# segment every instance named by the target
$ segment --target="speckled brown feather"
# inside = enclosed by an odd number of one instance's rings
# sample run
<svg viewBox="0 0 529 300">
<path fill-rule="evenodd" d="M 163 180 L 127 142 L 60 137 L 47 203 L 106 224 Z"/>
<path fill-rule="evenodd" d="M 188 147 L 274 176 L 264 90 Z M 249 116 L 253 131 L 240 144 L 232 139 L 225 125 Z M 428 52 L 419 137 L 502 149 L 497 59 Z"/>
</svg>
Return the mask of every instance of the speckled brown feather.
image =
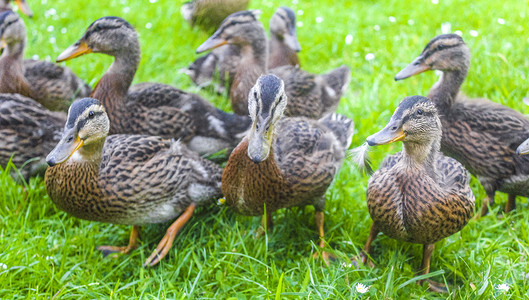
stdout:
<svg viewBox="0 0 529 300">
<path fill-rule="evenodd" d="M 389 237 L 408 242 L 424 244 L 434 243 L 461 230 L 472 216 L 474 207 L 474 199 L 468 183 L 470 178 L 462 165 L 452 158 L 444 157 L 440 154 L 436 162 L 439 178 L 435 180 L 422 170 L 406 166 L 402 159 L 402 152 L 388 157 L 383 163 L 380 169 L 373 174 L 369 181 L 367 193 L 367 201 L 369 212 L 376 227 Z"/>
<path fill-rule="evenodd" d="M 260 75 L 267 73 L 268 56 L 267 41 L 263 26 L 255 17 L 251 19 L 250 12 L 240 12 L 227 17 L 211 38 L 227 39 L 228 44 L 238 46 L 241 50 L 241 57 L 235 70 L 228 72 L 235 74 L 229 95 L 233 111 L 238 114 L 248 115 L 248 93 Z M 289 99 L 286 116 L 303 116 L 311 118 L 320 118 L 334 111 L 337 106 L 343 92 L 349 83 L 350 70 L 347 66 L 342 66 L 323 75 L 314 75 L 292 66 L 284 66 L 268 71 L 285 81 L 286 92 Z"/>
<path fill-rule="evenodd" d="M 90 93 L 90 88 L 69 69 L 49 62 L 36 60 L 23 60 L 24 51 L 26 40 L 25 26 L 23 21 L 19 18 L 17 14 L 11 11 L 7 11 L 0 14 L 0 27 L 2 30 L 2 38 L 10 40 L 5 51 L 0 59 L 0 93 L 18 93 L 24 96 L 34 99 L 50 110 L 59 111 L 66 111 L 69 106 L 74 99 L 80 97 L 87 97 Z"/>
<path fill-rule="evenodd" d="M 105 17 L 97 20 L 88 28 L 82 39 L 91 47 L 98 49 L 102 52 L 115 56 L 115 61 L 98 83 L 91 96 L 101 101 L 105 107 L 111 124 L 110 134 L 145 134 L 178 139 L 188 144 L 192 149 L 203 154 L 216 152 L 225 148 L 232 149 L 242 138 L 241 133 L 247 130 L 251 120 L 246 116 L 234 116 L 221 111 L 197 95 L 185 92 L 169 85 L 154 83 L 142 83 L 130 87 L 140 60 L 140 50 L 137 34 L 133 27 L 123 19 L 112 17 Z"/>
<path fill-rule="evenodd" d="M 202 158 L 179 143 L 157 137 L 133 135 L 113 135 L 108 137 L 105 143 L 100 164 L 89 162 L 68 162 L 48 168 L 45 180 L 49 196 L 57 206 L 76 217 L 89 220 L 121 224 L 132 224 L 136 225 L 165 222 L 175 218 L 192 202 L 200 205 L 213 202 L 220 194 L 220 180 L 222 170 L 214 164 Z M 199 189 L 201 194 L 196 194 Z"/>
<path fill-rule="evenodd" d="M 197 26 L 208 32 L 214 31 L 229 14 L 239 11 L 247 9 L 250 0 L 194 0 L 183 4 L 181 11 L 184 18 L 189 22 L 192 27 Z"/>
<path fill-rule="evenodd" d="M 280 120 L 276 132 L 277 137 L 273 143 L 269 157 L 264 161 L 258 164 L 251 161 L 247 154 L 248 146 L 248 140 L 244 139 L 232 153 L 223 173 L 222 182 L 222 191 L 226 198 L 226 203 L 241 214 L 250 215 L 263 215 L 265 203 L 269 213 L 281 208 L 305 205 L 314 205 L 318 211 L 323 211 L 325 204 L 324 194 L 341 165 L 352 134 L 352 124 L 349 119 L 333 115 L 319 121 L 311 120 L 304 118 L 287 118 Z M 343 124 L 335 127 L 349 137 L 345 143 L 338 142 L 335 134 L 325 125 L 327 122 Z"/>
<path fill-rule="evenodd" d="M 451 34 L 437 36 L 431 40 L 418 58 L 423 63 L 429 65 L 431 69 L 442 70 L 443 74 L 439 82 L 435 84 L 427 95 L 437 106 L 443 127 L 443 137 L 441 143 L 441 149 L 445 154 L 455 158 L 479 179 L 488 196 L 493 198 L 495 191 L 501 191 L 512 195 L 529 196 L 529 157 L 520 156 L 516 154 L 516 149 L 525 139 L 529 138 L 529 120 L 517 111 L 486 99 L 469 99 L 458 92 L 467 74 L 470 64 L 470 51 L 461 37 Z"/>
<path fill-rule="evenodd" d="M 59 140 L 63 125 L 66 120 L 66 115 L 59 112 L 51 112 L 38 103 L 31 99 L 15 94 L 0 94 L 0 165 L 5 166 L 13 154 L 13 163 L 18 167 L 22 174 L 26 179 L 30 176 L 39 175 L 43 175 L 47 165 L 44 160 L 47 155 Z M 34 161 L 23 168 L 22 167 L 29 159 L 35 159 Z"/>
</svg>

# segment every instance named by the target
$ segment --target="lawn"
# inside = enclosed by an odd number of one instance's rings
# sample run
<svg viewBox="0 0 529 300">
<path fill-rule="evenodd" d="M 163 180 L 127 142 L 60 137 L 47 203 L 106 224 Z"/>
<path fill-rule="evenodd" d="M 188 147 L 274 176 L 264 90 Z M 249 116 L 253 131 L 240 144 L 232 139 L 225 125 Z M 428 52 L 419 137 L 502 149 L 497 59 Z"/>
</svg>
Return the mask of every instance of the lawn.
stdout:
<svg viewBox="0 0 529 300">
<path fill-rule="evenodd" d="M 227 208 L 214 205 L 199 209 L 177 238 L 168 256 L 155 268 L 143 268 L 142 263 L 150 255 L 165 232 L 167 224 L 144 227 L 141 233 L 142 246 L 128 255 L 104 258 L 94 247 L 105 244 L 122 245 L 127 244 L 130 227 L 84 221 L 69 216 L 55 207 L 47 195 L 41 178 L 31 179 L 25 186 L 16 184 L 5 172 L 0 174 L 0 299 L 32 298 L 62 299 L 99 298 L 179 298 L 248 299 L 252 298 L 359 299 L 434 299 L 438 298 L 515 299 L 529 297 L 529 212 L 527 199 L 519 197 L 516 212 L 503 215 L 507 196 L 498 192 L 497 202 L 489 216 L 471 222 L 460 232 L 436 244 L 431 267 L 435 280 L 451 283 L 450 294 L 441 295 L 428 292 L 426 286 L 417 285 L 415 276 L 421 262 L 422 246 L 395 241 L 381 234 L 375 242 L 373 254 L 375 267 L 351 268 L 349 258 L 356 255 L 366 241 L 371 223 L 365 200 L 368 177 L 347 161 L 327 194 L 326 219 L 327 249 L 339 258 L 328 267 L 312 257 L 318 243 L 312 207 L 281 210 L 275 214 L 275 228 L 267 235 L 256 240 L 255 235 L 261 219 L 236 215 Z M 452 32 L 459 31 L 472 51 L 472 65 L 462 89 L 469 97 L 485 97 L 525 113 L 529 110 L 521 100 L 529 95 L 528 75 L 529 67 L 529 1 L 457 1 L 453 0 L 395 1 L 261 1 L 253 0 L 250 8 L 263 10 L 261 18 L 268 29 L 268 20 L 279 5 L 291 6 L 297 13 L 301 64 L 304 69 L 317 74 L 346 63 L 352 70 L 351 82 L 337 110 L 351 118 L 357 126 L 352 146 L 361 145 L 366 137 L 384 127 L 402 97 L 413 95 L 425 95 L 438 78 L 433 71 L 399 82 L 393 80 L 394 75 L 419 54 L 430 39 L 441 33 L 442 24 Z M 27 27 L 28 45 L 26 56 L 52 60 L 82 35 L 89 24 L 99 17 L 113 14 L 127 19 L 140 33 L 142 60 L 134 82 L 163 82 L 201 95 L 224 109 L 229 110 L 228 101 L 210 91 L 195 88 L 187 76 L 177 71 L 197 57 L 195 50 L 208 36 L 197 29 L 191 29 L 180 16 L 180 4 L 162 0 L 138 1 L 127 0 L 111 1 L 28 0 L 35 14 L 33 19 L 24 18 Z M 93 86 L 113 61 L 105 55 L 92 54 L 65 63 Z M 401 143 L 376 148 L 371 154 L 376 168 L 385 155 L 401 150 Z M 476 208 L 480 207 L 485 194 L 476 179 L 472 179 L 472 188 L 476 196 Z M 356 291 L 358 282 L 370 287 L 365 295 Z M 505 283 L 511 288 L 506 292 L 497 288 Z"/>
</svg>

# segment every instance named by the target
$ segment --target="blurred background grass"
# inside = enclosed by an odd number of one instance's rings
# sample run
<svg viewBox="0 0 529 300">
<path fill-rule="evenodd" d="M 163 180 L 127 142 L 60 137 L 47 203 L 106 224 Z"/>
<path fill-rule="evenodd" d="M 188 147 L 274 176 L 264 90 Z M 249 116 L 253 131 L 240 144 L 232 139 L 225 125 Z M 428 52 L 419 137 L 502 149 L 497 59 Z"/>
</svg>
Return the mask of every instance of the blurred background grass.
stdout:
<svg viewBox="0 0 529 300">
<path fill-rule="evenodd" d="M 347 162 L 327 194 L 326 227 L 327 250 L 335 253 L 339 259 L 327 269 L 311 258 L 318 240 L 311 207 L 282 210 L 275 214 L 275 229 L 263 239 L 253 239 L 261 220 L 236 215 L 226 208 L 210 207 L 200 209 L 179 235 L 169 255 L 156 268 L 146 269 L 140 266 L 161 238 L 167 225 L 146 226 L 141 233 L 142 246 L 130 255 L 104 259 L 95 249 L 96 245 L 109 244 L 122 245 L 128 241 L 129 227 L 77 220 L 56 209 L 48 197 L 41 178 L 33 179 L 25 186 L 15 184 L 5 171 L 0 176 L 0 298 L 10 299 L 21 298 L 195 298 L 238 299 L 283 297 L 288 299 L 305 298 L 349 299 L 354 298 L 457 298 L 514 299 L 528 297 L 529 212 L 526 198 L 518 198 L 518 210 L 500 219 L 507 195 L 497 193 L 497 204 L 489 216 L 470 223 L 460 232 L 436 244 L 431 269 L 445 273 L 434 278 L 454 285 L 451 295 L 436 295 L 408 280 L 412 279 L 420 265 L 422 246 L 394 241 L 382 235 L 374 243 L 375 268 L 350 268 L 349 258 L 356 255 L 366 241 L 371 223 L 365 202 L 365 194 L 368 178 Z M 484 97 L 527 113 L 521 98 L 528 96 L 529 44 L 529 1 L 459 1 L 455 0 L 401 1 L 259 1 L 253 0 L 249 7 L 263 10 L 261 18 L 267 29 L 269 19 L 277 7 L 283 5 L 293 8 L 297 15 L 299 40 L 301 45 L 300 59 L 303 69 L 319 74 L 344 63 L 352 68 L 352 79 L 337 111 L 355 120 L 356 128 L 353 146 L 361 145 L 365 138 L 383 127 L 402 97 L 412 95 L 425 95 L 438 77 L 430 72 L 396 83 L 393 76 L 419 54 L 430 39 L 441 33 L 441 24 L 461 33 L 472 52 L 472 65 L 461 91 L 471 97 Z M 154 0 L 146 1 L 106 1 L 28 0 L 35 14 L 33 19 L 24 18 L 27 27 L 28 43 L 26 57 L 54 60 L 60 52 L 80 38 L 89 24 L 99 17 L 113 15 L 127 19 L 140 33 L 142 60 L 134 82 L 149 81 L 167 83 L 188 91 L 196 92 L 224 109 L 229 110 L 228 101 L 207 90 L 198 91 L 187 77 L 177 71 L 196 58 L 195 49 L 209 36 L 197 29 L 191 29 L 180 16 L 180 2 Z M 65 63 L 93 86 L 112 62 L 112 58 L 99 54 L 91 54 Z M 373 149 L 371 155 L 376 167 L 386 155 L 402 149 L 399 143 Z M 485 194 L 474 179 L 472 185 L 479 208 Z M 359 282 L 371 287 L 364 296 L 355 290 Z M 505 293 L 496 288 L 503 282 L 511 288 Z"/>
</svg>

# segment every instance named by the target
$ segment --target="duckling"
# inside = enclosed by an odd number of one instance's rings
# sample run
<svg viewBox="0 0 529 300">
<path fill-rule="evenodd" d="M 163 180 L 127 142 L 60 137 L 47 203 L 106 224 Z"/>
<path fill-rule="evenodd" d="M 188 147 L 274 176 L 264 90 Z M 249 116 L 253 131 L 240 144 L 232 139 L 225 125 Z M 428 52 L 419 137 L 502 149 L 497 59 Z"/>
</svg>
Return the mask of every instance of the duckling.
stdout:
<svg viewBox="0 0 529 300">
<path fill-rule="evenodd" d="M 182 71 L 189 76 L 195 84 L 201 87 L 211 83 L 215 74 L 215 71 L 218 67 L 219 79 L 220 83 L 214 88 L 219 94 L 223 94 L 226 88 L 230 88 L 239 61 L 241 57 L 240 50 L 236 45 L 225 45 L 217 47 L 204 56 L 200 57 Z M 285 65 L 299 66 L 300 64 L 297 54 L 301 49 L 296 34 L 296 27 L 295 14 L 293 10 L 287 7 L 280 7 L 275 12 L 270 20 L 270 31 L 268 65 L 270 69 Z M 255 14 L 259 14 L 256 10 Z"/>
<path fill-rule="evenodd" d="M 91 52 L 102 53 L 113 56 L 115 60 L 100 80 L 91 96 L 101 101 L 105 107 L 111 124 L 110 133 L 115 135 L 120 133 L 153 135 L 169 138 L 180 139 L 192 149 L 202 154 L 213 153 L 223 149 L 236 146 L 250 125 L 250 120 L 248 116 L 239 116 L 225 113 L 197 95 L 188 93 L 168 85 L 156 83 L 144 83 L 134 86 L 129 90 L 140 60 L 140 48 L 137 34 L 133 26 L 123 19 L 118 17 L 103 17 L 93 22 L 79 40 L 58 56 L 57 61 L 65 61 Z"/>
<path fill-rule="evenodd" d="M 431 256 L 436 242 L 461 230 L 471 218 L 474 207 L 474 197 L 469 185 L 470 176 L 461 164 L 454 159 L 442 155 L 439 151 L 442 133 L 441 124 L 435 105 L 425 97 L 414 96 L 406 98 L 400 103 L 388 124 L 379 132 L 367 138 L 368 146 L 382 145 L 399 141 L 403 142 L 403 151 L 387 157 L 379 169 L 370 178 L 367 191 L 367 204 L 373 223 L 362 257 L 364 264 L 371 249 L 371 244 L 380 231 L 392 238 L 413 243 L 423 244 L 422 274 L 429 274 Z M 438 283 L 430 281 L 430 289 L 440 292 L 445 291 L 445 287 Z"/>
<path fill-rule="evenodd" d="M 263 26 L 257 19 L 256 11 L 243 11 L 232 14 L 225 19 L 216 32 L 197 49 L 198 53 L 227 44 L 239 47 L 241 56 L 235 69 L 229 72 L 235 74 L 229 93 L 233 111 L 238 114 L 248 115 L 248 93 L 257 79 L 262 74 L 271 73 L 285 81 L 286 93 L 289 98 L 289 104 L 285 113 L 288 116 L 303 116 L 311 118 L 319 118 L 334 111 L 337 106 L 342 94 L 348 85 L 350 77 L 350 69 L 346 66 L 342 66 L 323 75 L 313 75 L 293 66 L 284 66 L 267 71 L 268 56 L 267 41 Z"/>
<path fill-rule="evenodd" d="M 150 257 L 145 262 L 145 266 L 152 266 L 158 263 L 169 251 L 176 235 L 182 226 L 190 219 L 196 206 L 207 204 L 220 197 L 221 168 L 188 149 L 178 141 L 164 139 L 160 137 L 141 135 L 116 135 L 108 136 L 110 125 L 109 119 L 101 102 L 92 98 L 84 98 L 73 103 L 69 110 L 67 120 L 61 140 L 46 158 L 49 167 L 46 172 L 45 181 L 48 193 L 53 202 L 61 209 L 78 218 L 108 223 L 133 225 L 129 245 L 125 247 L 104 246 L 97 248 L 102 251 L 129 253 L 137 244 L 139 225 L 167 222 L 179 216 L 177 220 L 169 227 L 166 234 Z"/>
<path fill-rule="evenodd" d="M 181 7 L 181 13 L 183 17 L 192 27 L 197 26 L 206 31 L 211 32 L 215 30 L 226 17 L 232 13 L 243 10 L 246 10 L 249 4 L 250 0 L 193 0 L 185 3 Z"/>
<path fill-rule="evenodd" d="M 30 18 L 34 17 L 33 16 L 33 13 L 28 4 L 26 0 L 15 0 L 16 5 L 17 5 L 21 12 Z M 8 10 L 12 10 L 10 4 L 9 4 L 11 0 L 0 0 L 0 12 L 2 12 Z"/>
<path fill-rule="evenodd" d="M 77 97 L 82 96 L 86 96 L 90 94 L 90 88 L 68 68 L 59 66 L 49 62 L 34 60 L 23 60 L 25 44 L 26 44 L 26 31 L 24 21 L 13 11 L 8 10 L 0 13 L 0 38 L 4 43 L 5 49 L 0 57 L 0 93 L 18 93 L 24 96 L 34 99 L 50 110 L 59 111 L 66 111 L 72 100 Z"/>
<path fill-rule="evenodd" d="M 263 224 L 268 228 L 272 227 L 272 213 L 278 209 L 295 206 L 312 205 L 316 208 L 315 218 L 320 237 L 320 246 L 324 247 L 324 221 L 325 193 L 342 164 L 346 150 L 350 145 L 354 128 L 352 121 L 340 115 L 331 114 L 319 120 L 315 120 L 302 117 L 281 118 L 287 106 L 287 95 L 285 94 L 283 81 L 274 75 L 265 75 L 258 78 L 257 82 L 250 92 L 248 102 L 252 125 L 249 133 L 234 150 L 230 156 L 222 176 L 222 191 L 225 197 L 225 203 L 237 212 L 246 215 L 264 215 L 266 206 L 266 220 L 263 216 Z M 323 259 L 328 262 L 328 254 L 323 252 Z"/>
<path fill-rule="evenodd" d="M 269 44 L 269 49 L 268 68 L 271 69 L 281 66 L 287 65 L 296 66 L 300 66 L 299 59 L 297 53 L 302 50 L 297 38 L 296 29 L 296 16 L 293 10 L 288 7 L 282 6 L 276 10 L 269 22 L 270 37 Z"/>
<path fill-rule="evenodd" d="M 513 210 L 516 204 L 515 199 L 517 195 L 529 198 L 529 157 L 523 157 L 516 155 L 516 149 L 525 139 L 529 138 L 529 120 L 517 111 L 486 99 L 468 99 L 459 93 L 461 85 L 466 77 L 470 64 L 470 51 L 461 37 L 455 34 L 443 34 L 432 39 L 417 58 L 395 76 L 395 80 L 401 80 L 428 70 L 438 70 L 443 72 L 441 78 L 431 89 L 428 96 L 435 104 L 439 112 L 443 128 L 443 136 L 441 142 L 441 150 L 444 154 L 454 158 L 464 165 L 467 170 L 477 177 L 486 192 L 487 196 L 482 205 L 481 216 L 487 215 L 488 206 L 493 204 L 496 191 L 508 193 L 508 202 L 505 208 L 505 213 Z"/>
<path fill-rule="evenodd" d="M 44 175 L 47 165 L 45 159 L 46 156 L 60 139 L 63 125 L 66 120 L 66 115 L 61 112 L 53 112 L 48 110 L 32 99 L 16 94 L 8 94 L 0 93 L 0 165 L 4 166 L 11 160 L 26 180 L 33 176 Z"/>
</svg>

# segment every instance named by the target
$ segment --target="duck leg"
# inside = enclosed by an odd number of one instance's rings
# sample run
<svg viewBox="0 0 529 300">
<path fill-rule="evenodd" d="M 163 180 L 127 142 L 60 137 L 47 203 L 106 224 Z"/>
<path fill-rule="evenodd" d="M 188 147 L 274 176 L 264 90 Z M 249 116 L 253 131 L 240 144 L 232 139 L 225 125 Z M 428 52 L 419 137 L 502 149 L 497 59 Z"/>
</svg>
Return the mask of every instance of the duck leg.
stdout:
<svg viewBox="0 0 529 300">
<path fill-rule="evenodd" d="M 322 211 L 315 211 L 315 222 L 319 232 L 320 242 L 319 246 L 323 249 L 325 247 L 324 230 L 324 212 Z M 330 262 L 330 260 L 334 260 L 335 258 L 333 255 L 325 251 L 322 251 L 321 254 L 322 258 L 327 266 L 329 266 Z M 314 259 L 318 257 L 318 252 L 313 255 Z"/>
<path fill-rule="evenodd" d="M 134 225 L 131 232 L 129 239 L 129 244 L 126 246 L 100 246 L 96 249 L 100 251 L 101 251 L 105 257 L 110 254 L 112 253 L 116 253 L 118 252 L 123 254 L 127 254 L 132 250 L 136 248 L 137 248 L 138 244 L 139 230 L 140 226 Z"/>
<path fill-rule="evenodd" d="M 367 261 L 368 263 L 371 268 L 375 267 L 373 263 L 368 257 L 371 251 L 371 246 L 372 242 L 376 239 L 377 236 L 380 231 L 375 225 L 374 222 L 371 227 L 369 236 L 367 241 L 362 251 L 359 256 L 352 259 L 353 264 L 357 267 L 358 267 L 358 260 L 359 260 L 365 265 Z"/>
<path fill-rule="evenodd" d="M 478 219 L 476 218 L 482 217 L 488 214 L 488 207 L 494 205 L 495 191 L 491 191 L 493 192 L 487 192 L 487 196 L 483 201 L 481 213 L 479 216 L 477 214 L 475 218 Z"/>
<path fill-rule="evenodd" d="M 171 248 L 174 240 L 177 234 L 180 230 L 188 221 L 192 215 L 195 209 L 196 205 L 195 203 L 191 203 L 186 209 L 168 229 L 166 233 L 162 239 L 153 253 L 149 256 L 143 266 L 153 266 L 157 264 L 161 259 L 165 257 Z"/>
<path fill-rule="evenodd" d="M 424 244 L 423 247 L 423 257 L 421 269 L 422 271 L 422 275 L 428 274 L 430 271 L 430 266 L 431 258 L 435 245 L 436 244 Z M 432 280 L 428 279 L 429 289 L 429 290 L 440 293 L 447 293 L 448 291 L 446 285 L 436 282 Z M 417 283 L 421 284 L 425 281 L 423 280 L 422 280 Z"/>
<path fill-rule="evenodd" d="M 516 208 L 516 195 L 512 194 L 509 194 L 508 197 L 508 201 L 505 208 L 505 213 L 508 213 Z"/>
</svg>

